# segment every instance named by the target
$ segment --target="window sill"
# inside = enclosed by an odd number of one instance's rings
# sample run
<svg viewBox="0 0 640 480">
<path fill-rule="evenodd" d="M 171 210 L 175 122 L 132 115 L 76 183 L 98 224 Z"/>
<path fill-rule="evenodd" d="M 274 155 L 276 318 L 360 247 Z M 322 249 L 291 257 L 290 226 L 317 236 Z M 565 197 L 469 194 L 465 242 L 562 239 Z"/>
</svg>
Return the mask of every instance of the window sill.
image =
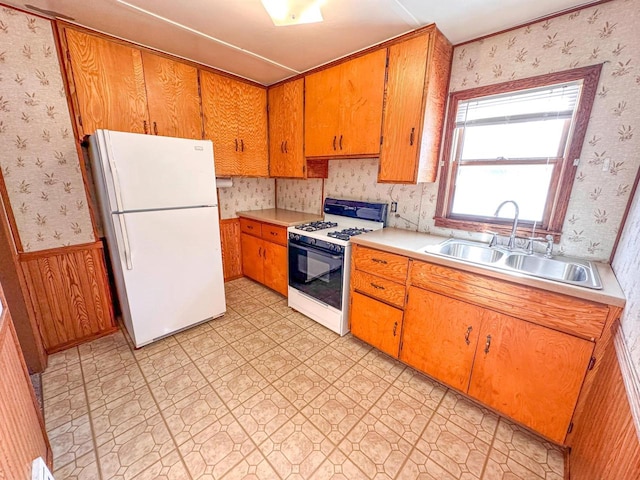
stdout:
<svg viewBox="0 0 640 480">
<path fill-rule="evenodd" d="M 435 217 L 435 227 L 448 228 L 456 230 L 477 232 L 484 233 L 488 231 L 495 232 L 503 236 L 508 236 L 511 234 L 512 226 L 511 222 L 507 223 L 497 223 L 477 221 L 470 219 L 465 220 L 459 219 L 454 219 L 442 217 Z M 554 236 L 554 243 L 559 243 L 562 232 L 547 230 L 549 229 L 536 228 L 535 237 L 542 237 L 549 234 Z M 518 237 L 527 238 L 531 236 L 532 232 L 532 225 L 525 223 L 518 227 L 516 233 Z"/>
</svg>

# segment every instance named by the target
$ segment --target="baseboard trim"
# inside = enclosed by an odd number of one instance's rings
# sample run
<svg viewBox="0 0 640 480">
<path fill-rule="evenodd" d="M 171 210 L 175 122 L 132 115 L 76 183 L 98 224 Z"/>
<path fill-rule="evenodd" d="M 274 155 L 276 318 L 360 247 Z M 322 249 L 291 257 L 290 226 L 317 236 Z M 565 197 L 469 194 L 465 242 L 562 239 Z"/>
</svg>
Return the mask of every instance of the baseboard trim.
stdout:
<svg viewBox="0 0 640 480">
<path fill-rule="evenodd" d="M 616 354 L 626 391 L 631 412 L 633 417 L 636 434 L 640 442 L 640 377 L 633 364 L 630 351 L 624 339 L 622 328 L 617 324 L 614 336 L 614 343 Z"/>
</svg>

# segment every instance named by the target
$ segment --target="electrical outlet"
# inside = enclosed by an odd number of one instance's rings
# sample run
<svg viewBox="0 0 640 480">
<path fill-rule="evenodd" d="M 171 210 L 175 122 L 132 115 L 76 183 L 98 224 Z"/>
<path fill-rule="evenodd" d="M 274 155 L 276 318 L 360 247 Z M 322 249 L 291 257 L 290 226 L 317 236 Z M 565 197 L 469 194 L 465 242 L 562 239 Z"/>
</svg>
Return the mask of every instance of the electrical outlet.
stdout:
<svg viewBox="0 0 640 480">
<path fill-rule="evenodd" d="M 45 462 L 42 457 L 38 457 L 33 461 L 32 466 L 32 480 L 55 480 L 54 477 L 48 468 Z"/>
<path fill-rule="evenodd" d="M 608 157 L 603 160 L 603 162 L 602 171 L 604 172 L 609 171 L 610 167 L 611 160 L 610 157 Z"/>
<path fill-rule="evenodd" d="M 397 212 L 397 202 L 391 202 L 391 213 L 393 213 Z"/>
</svg>

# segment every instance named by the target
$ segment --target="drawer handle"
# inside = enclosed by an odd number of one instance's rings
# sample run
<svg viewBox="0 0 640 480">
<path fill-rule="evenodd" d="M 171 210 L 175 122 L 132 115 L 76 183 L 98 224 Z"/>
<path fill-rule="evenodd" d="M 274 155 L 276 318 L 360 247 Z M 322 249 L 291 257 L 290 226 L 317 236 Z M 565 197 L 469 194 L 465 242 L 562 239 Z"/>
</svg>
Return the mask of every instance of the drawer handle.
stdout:
<svg viewBox="0 0 640 480">
<path fill-rule="evenodd" d="M 398 324 L 397 320 L 394 324 L 393 329 L 393 335 L 395 338 L 397 329 Z"/>
<path fill-rule="evenodd" d="M 469 339 L 471 331 L 473 330 L 473 327 L 471 326 L 470 325 L 466 331 L 464 338 L 465 338 L 465 343 L 468 345 L 470 345 L 470 339 Z"/>
<path fill-rule="evenodd" d="M 277 236 L 279 234 L 276 232 L 272 231 L 269 233 L 273 236 Z"/>
<path fill-rule="evenodd" d="M 381 290 L 385 290 L 385 287 L 374 283 L 370 283 L 371 286 L 376 289 Z"/>
<path fill-rule="evenodd" d="M 486 340 L 484 352 L 486 354 L 488 354 L 490 349 L 491 343 L 491 335 L 487 335 Z"/>
<path fill-rule="evenodd" d="M 246 228 L 250 230 L 253 230 L 254 227 L 250 225 L 247 225 Z"/>
<path fill-rule="evenodd" d="M 383 264 L 387 264 L 387 261 L 382 259 L 374 258 L 371 259 L 371 260 L 376 263 Z"/>
</svg>

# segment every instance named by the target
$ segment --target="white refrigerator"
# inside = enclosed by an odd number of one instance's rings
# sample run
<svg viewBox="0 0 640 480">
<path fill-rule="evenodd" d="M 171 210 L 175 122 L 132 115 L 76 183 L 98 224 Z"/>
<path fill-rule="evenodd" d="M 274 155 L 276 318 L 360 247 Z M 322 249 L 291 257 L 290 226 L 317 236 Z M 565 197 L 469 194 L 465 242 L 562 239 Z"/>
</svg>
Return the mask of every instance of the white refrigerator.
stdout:
<svg viewBox="0 0 640 480">
<path fill-rule="evenodd" d="M 136 346 L 140 347 L 193 325 L 223 315 L 226 311 L 213 151 L 212 142 L 101 130 L 90 137 L 89 151 L 99 207 L 103 223 L 125 326 Z"/>
</svg>

